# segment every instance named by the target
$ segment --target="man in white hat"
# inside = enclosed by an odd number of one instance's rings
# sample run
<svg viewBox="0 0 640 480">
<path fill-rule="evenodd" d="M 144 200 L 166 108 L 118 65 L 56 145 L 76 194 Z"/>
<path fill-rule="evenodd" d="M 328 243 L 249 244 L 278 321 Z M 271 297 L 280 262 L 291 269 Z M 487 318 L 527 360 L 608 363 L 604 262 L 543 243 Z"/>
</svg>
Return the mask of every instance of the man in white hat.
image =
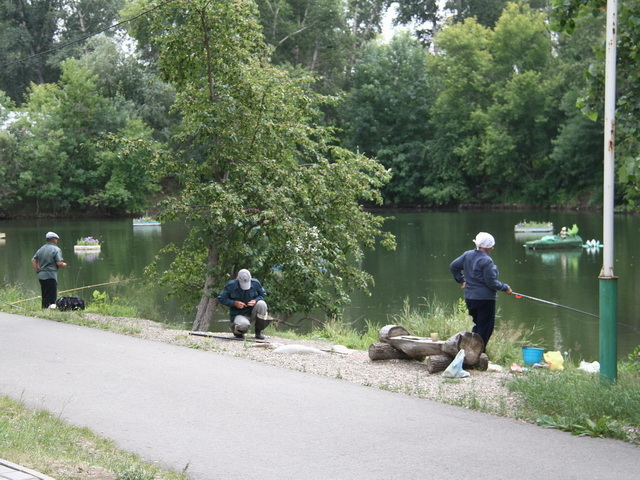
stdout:
<svg viewBox="0 0 640 480">
<path fill-rule="evenodd" d="M 262 332 L 268 325 L 271 318 L 267 312 L 267 303 L 263 300 L 267 293 L 258 280 L 251 277 L 251 273 L 247 269 L 243 269 L 238 272 L 236 279 L 227 282 L 223 290 L 218 297 L 219 303 L 230 307 L 231 330 L 235 337 L 243 339 L 250 327 L 251 323 L 255 323 L 255 339 L 264 339 Z"/>
<path fill-rule="evenodd" d="M 495 247 L 495 238 L 487 232 L 480 232 L 473 241 L 476 245 L 476 249 L 467 251 L 453 261 L 450 265 L 450 270 L 456 281 L 462 285 L 465 300 L 469 313 L 472 317 L 474 324 L 472 331 L 479 334 L 483 339 L 486 346 L 494 330 L 495 320 L 497 291 L 502 291 L 509 295 L 513 292 L 510 286 L 498 280 L 498 269 L 489 254 Z"/>
<path fill-rule="evenodd" d="M 45 236 L 46 242 L 43 246 L 39 248 L 31 260 L 32 265 L 38 277 L 41 286 L 42 304 L 42 308 L 47 308 L 51 305 L 56 303 L 57 295 L 57 272 L 59 268 L 65 268 L 68 266 L 63 259 L 61 250 L 57 245 L 60 236 L 53 232 L 47 232 Z"/>
</svg>

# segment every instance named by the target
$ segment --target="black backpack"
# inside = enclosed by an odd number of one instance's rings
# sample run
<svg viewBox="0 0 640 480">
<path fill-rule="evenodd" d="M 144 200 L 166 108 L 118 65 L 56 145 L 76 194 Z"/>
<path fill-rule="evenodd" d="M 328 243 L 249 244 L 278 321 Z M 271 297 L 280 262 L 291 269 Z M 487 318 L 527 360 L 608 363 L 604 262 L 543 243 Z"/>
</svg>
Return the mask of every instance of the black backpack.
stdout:
<svg viewBox="0 0 640 480">
<path fill-rule="evenodd" d="M 84 300 L 80 297 L 62 297 L 56 300 L 56 305 L 57 309 L 61 311 L 78 310 L 85 310 L 85 305 Z"/>
</svg>

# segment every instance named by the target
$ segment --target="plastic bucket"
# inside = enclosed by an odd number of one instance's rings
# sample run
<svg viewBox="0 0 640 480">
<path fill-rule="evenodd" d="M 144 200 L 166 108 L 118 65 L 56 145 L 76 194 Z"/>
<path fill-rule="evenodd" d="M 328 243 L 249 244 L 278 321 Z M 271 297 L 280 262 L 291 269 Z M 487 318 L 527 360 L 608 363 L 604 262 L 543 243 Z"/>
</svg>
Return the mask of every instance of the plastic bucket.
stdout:
<svg viewBox="0 0 640 480">
<path fill-rule="evenodd" d="M 522 347 L 523 356 L 524 364 L 529 365 L 533 365 L 533 364 L 542 362 L 544 349 L 543 348 L 527 347 Z"/>
</svg>

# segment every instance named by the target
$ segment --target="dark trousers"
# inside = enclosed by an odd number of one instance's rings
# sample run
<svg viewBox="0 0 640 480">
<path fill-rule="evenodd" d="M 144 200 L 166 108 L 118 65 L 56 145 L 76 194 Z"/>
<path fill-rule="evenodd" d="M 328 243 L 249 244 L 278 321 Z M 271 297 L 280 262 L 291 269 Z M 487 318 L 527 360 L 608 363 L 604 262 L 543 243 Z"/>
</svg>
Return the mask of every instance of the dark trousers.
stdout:
<svg viewBox="0 0 640 480">
<path fill-rule="evenodd" d="M 496 302 L 495 300 L 471 300 L 467 299 L 466 303 L 469 313 L 472 317 L 474 324 L 472 332 L 476 333 L 481 336 L 485 344 L 485 348 L 493 332 L 495 324 Z"/>
<path fill-rule="evenodd" d="M 56 279 L 48 279 L 44 280 L 39 280 L 41 286 L 42 302 L 42 308 L 48 308 L 52 304 L 56 304 L 57 294 L 57 287 L 58 283 Z"/>
</svg>

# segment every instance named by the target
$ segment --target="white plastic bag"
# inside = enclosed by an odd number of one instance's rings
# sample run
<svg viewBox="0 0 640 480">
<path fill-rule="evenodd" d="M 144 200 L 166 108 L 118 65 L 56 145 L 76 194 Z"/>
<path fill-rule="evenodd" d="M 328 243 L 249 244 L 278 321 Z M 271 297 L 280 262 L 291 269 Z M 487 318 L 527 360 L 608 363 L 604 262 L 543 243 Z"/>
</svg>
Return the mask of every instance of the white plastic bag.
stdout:
<svg viewBox="0 0 640 480">
<path fill-rule="evenodd" d="M 598 361 L 596 361 L 589 363 L 585 361 L 581 361 L 579 366 L 578 368 L 585 371 L 589 373 L 599 373 L 600 369 L 600 365 Z"/>
<path fill-rule="evenodd" d="M 446 369 L 441 376 L 448 378 L 462 378 L 470 376 L 470 373 L 462 369 L 465 356 L 465 352 L 462 348 L 456 355 L 454 359 L 451 363 Z"/>
</svg>

